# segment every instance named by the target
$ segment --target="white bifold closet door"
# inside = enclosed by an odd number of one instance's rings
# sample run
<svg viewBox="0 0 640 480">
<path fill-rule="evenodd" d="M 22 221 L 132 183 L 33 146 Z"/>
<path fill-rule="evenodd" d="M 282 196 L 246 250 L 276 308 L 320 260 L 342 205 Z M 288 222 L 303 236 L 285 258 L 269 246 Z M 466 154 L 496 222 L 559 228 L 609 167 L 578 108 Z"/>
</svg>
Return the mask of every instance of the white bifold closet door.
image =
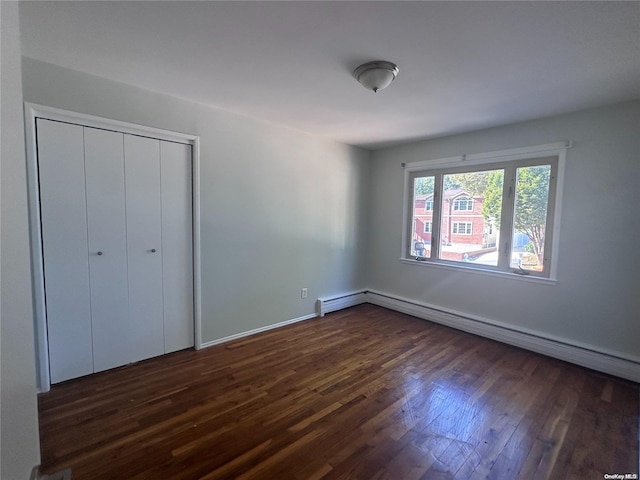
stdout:
<svg viewBox="0 0 640 480">
<path fill-rule="evenodd" d="M 83 127 L 55 122 L 38 120 L 37 124 L 41 227 L 43 246 L 45 289 L 51 379 L 52 383 L 88 374 L 93 372 L 93 358 L 87 229 L 87 216 L 85 186 Z"/>
<path fill-rule="evenodd" d="M 38 119 L 37 124 L 38 152 L 45 289 L 51 379 L 53 383 L 194 346 L 191 163 L 191 146 L 106 130 Z"/>
<path fill-rule="evenodd" d="M 148 358 L 164 353 L 163 303 L 162 294 L 162 272 L 160 164 L 160 142 L 154 139 L 125 135 L 125 170 L 127 217 L 127 247 L 129 254 L 128 282 L 129 286 L 129 308 L 132 321 L 130 327 L 132 336 L 137 339 L 133 360 Z"/>
<path fill-rule="evenodd" d="M 128 332 L 129 322 L 127 279 L 127 239 L 125 201 L 124 156 L 123 134 L 114 132 L 84 127 L 84 137 L 86 192 L 89 248 L 88 253 L 90 274 L 89 281 L 91 296 L 91 322 L 92 328 L 94 371 L 100 371 L 129 363 L 135 337 L 123 333 Z"/>
<path fill-rule="evenodd" d="M 194 319 L 193 283 L 192 200 L 192 147 L 188 145 L 164 141 L 160 143 L 161 160 L 162 242 L 164 321 L 164 351 L 167 353 L 188 348 L 194 345 L 194 321 L 185 322 L 184 318 Z"/>
</svg>

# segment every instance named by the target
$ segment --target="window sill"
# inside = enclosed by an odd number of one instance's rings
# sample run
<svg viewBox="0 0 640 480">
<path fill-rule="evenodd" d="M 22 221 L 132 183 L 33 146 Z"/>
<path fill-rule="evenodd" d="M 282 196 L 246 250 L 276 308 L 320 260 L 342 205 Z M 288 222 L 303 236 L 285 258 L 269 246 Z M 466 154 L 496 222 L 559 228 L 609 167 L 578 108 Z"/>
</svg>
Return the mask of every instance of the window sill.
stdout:
<svg viewBox="0 0 640 480">
<path fill-rule="evenodd" d="M 557 279 L 527 275 L 522 275 L 510 272 L 484 269 L 476 266 L 456 265 L 433 261 L 420 261 L 409 258 L 400 258 L 400 263 L 422 267 L 430 267 L 454 271 L 468 273 L 490 276 L 506 279 L 513 279 L 515 280 L 548 285 L 553 285 L 557 284 Z"/>
</svg>

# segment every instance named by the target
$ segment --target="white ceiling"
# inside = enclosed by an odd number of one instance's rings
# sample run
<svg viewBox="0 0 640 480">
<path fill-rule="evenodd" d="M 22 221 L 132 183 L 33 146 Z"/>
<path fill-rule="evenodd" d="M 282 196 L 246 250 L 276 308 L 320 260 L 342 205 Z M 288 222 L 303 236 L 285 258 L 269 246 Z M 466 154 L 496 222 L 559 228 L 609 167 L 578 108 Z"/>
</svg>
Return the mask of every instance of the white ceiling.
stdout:
<svg viewBox="0 0 640 480">
<path fill-rule="evenodd" d="M 640 97 L 640 2 L 153 2 L 44 2 L 21 2 L 21 30 L 25 56 L 169 94 L 340 141 L 372 149 L 395 144 L 521 121 Z M 401 71 L 390 87 L 375 94 L 362 88 L 350 74 L 362 62 L 379 59 L 397 62 Z"/>
</svg>

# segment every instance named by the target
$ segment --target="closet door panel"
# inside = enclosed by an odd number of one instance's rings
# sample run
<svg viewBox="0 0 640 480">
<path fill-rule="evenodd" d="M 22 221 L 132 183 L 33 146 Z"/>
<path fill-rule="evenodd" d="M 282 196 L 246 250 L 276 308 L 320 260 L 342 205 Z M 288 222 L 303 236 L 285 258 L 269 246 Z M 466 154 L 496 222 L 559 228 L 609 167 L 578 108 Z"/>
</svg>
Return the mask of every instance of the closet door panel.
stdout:
<svg viewBox="0 0 640 480">
<path fill-rule="evenodd" d="M 192 347 L 194 343 L 193 282 L 192 215 L 192 167 L 191 146 L 161 141 L 161 174 L 163 287 L 164 311 L 165 353 Z"/>
<path fill-rule="evenodd" d="M 45 286 L 51 381 L 55 383 L 88 374 L 93 372 L 92 336 L 91 325 L 85 184 L 83 141 L 83 128 L 75 125 L 39 119 L 37 123 L 38 161 Z"/>
<path fill-rule="evenodd" d="M 127 262 L 123 134 L 94 128 L 85 128 L 85 161 L 87 204 L 91 304 L 93 339 L 94 371 L 101 371 L 129 363 L 133 349 L 128 331 L 128 313 Z"/>
<path fill-rule="evenodd" d="M 162 278 L 161 211 L 160 180 L 160 141 L 152 139 L 124 134 L 125 154 L 125 178 L 126 198 L 129 306 L 130 325 L 128 330 L 135 345 L 132 362 L 164 354 Z"/>
</svg>

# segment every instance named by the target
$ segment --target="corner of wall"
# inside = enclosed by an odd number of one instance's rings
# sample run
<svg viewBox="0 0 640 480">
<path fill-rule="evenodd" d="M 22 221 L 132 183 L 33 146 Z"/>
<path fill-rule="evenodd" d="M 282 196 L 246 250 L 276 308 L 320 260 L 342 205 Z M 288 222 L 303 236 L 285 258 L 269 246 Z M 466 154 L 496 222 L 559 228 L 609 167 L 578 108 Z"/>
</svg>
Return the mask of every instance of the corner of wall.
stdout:
<svg viewBox="0 0 640 480">
<path fill-rule="evenodd" d="M 0 3 L 1 37 L 1 100 L 2 105 L 1 116 L 2 129 L 1 154 L 2 162 L 1 197 L 2 210 L 1 214 L 2 232 L 0 243 L 2 263 L 1 268 L 1 344 L 0 348 L 1 364 L 1 419 L 2 423 L 1 440 L 2 445 L 0 477 L 8 479 L 28 478 L 34 466 L 40 462 L 33 327 L 33 309 L 32 305 L 28 215 L 26 181 L 26 160 L 24 138 L 24 123 L 22 99 L 19 11 L 19 2 L 4 2 Z"/>
</svg>

